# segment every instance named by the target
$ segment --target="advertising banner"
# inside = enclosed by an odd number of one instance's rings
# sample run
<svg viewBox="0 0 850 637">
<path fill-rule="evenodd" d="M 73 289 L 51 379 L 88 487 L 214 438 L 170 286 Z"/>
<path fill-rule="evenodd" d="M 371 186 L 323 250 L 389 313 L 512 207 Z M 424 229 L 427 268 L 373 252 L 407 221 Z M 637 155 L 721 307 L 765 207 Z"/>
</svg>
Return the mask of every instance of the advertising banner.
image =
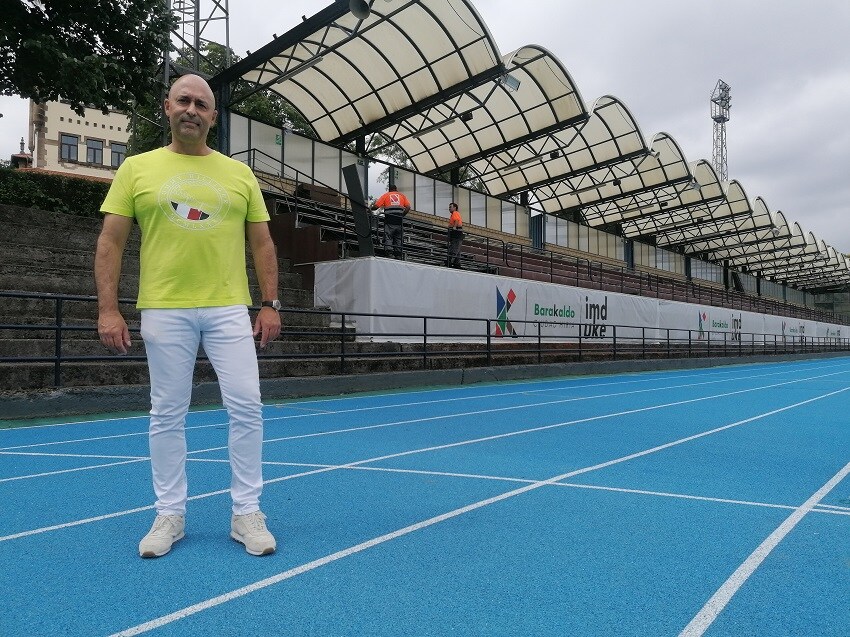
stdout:
<svg viewBox="0 0 850 637">
<path fill-rule="evenodd" d="M 643 339 L 674 342 L 702 341 L 732 347 L 774 340 L 762 334 L 798 342 L 808 336 L 841 336 L 841 326 L 688 303 L 504 277 L 375 257 L 317 263 L 315 267 L 315 304 L 349 314 L 345 321 L 356 324 L 357 337 L 382 341 L 421 340 L 422 333 L 427 331 L 429 343 L 490 338 L 511 339 L 541 338 L 553 341 L 600 341 Z M 358 313 L 384 316 L 350 316 Z"/>
</svg>

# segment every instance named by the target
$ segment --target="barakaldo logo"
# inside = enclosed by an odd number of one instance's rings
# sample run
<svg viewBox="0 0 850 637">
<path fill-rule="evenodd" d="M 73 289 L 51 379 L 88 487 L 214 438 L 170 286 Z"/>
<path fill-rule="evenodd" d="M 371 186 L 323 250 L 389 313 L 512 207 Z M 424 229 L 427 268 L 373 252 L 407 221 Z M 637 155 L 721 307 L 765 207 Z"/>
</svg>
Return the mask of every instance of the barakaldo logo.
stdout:
<svg viewBox="0 0 850 637">
<path fill-rule="evenodd" d="M 496 324 L 494 330 L 494 335 L 498 337 L 509 336 L 517 337 L 516 331 L 508 318 L 508 314 L 516 299 L 516 294 L 511 288 L 505 297 L 497 287 L 496 291 L 496 307 L 497 313 Z"/>
<path fill-rule="evenodd" d="M 608 311 L 607 302 L 607 294 L 604 298 L 603 303 L 590 303 L 589 297 L 585 297 L 585 322 L 582 326 L 582 335 L 591 338 L 605 338 L 607 326 L 601 323 L 607 322 Z"/>
<path fill-rule="evenodd" d="M 707 312 L 698 312 L 698 333 L 697 337 L 699 341 L 705 338 L 705 324 L 708 318 Z"/>
<path fill-rule="evenodd" d="M 554 304 L 550 306 L 542 306 L 536 303 L 535 303 L 533 308 L 534 316 L 561 318 L 575 318 L 575 311 L 568 305 L 562 305 Z"/>
</svg>

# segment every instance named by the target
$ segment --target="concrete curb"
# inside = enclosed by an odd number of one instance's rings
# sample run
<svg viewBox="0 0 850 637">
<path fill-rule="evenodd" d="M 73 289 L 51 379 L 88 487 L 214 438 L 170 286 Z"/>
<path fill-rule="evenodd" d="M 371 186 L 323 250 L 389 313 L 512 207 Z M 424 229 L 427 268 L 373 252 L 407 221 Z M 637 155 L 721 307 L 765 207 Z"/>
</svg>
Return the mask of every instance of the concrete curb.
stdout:
<svg viewBox="0 0 850 637">
<path fill-rule="evenodd" d="M 847 352 L 827 352 L 821 353 L 714 358 L 626 360 L 434 370 L 419 370 L 382 373 L 265 379 L 260 382 L 264 401 L 321 396 L 334 396 L 362 392 L 370 392 L 417 387 L 456 386 L 480 383 L 566 376 L 579 376 L 650 371 L 705 368 L 731 365 L 845 357 Z M 79 387 L 38 392 L 0 394 L 0 419 L 9 420 L 83 415 L 96 413 L 145 412 L 149 409 L 149 387 L 145 385 L 123 386 Z M 222 405 L 217 382 L 206 382 L 193 386 L 192 406 Z"/>
</svg>

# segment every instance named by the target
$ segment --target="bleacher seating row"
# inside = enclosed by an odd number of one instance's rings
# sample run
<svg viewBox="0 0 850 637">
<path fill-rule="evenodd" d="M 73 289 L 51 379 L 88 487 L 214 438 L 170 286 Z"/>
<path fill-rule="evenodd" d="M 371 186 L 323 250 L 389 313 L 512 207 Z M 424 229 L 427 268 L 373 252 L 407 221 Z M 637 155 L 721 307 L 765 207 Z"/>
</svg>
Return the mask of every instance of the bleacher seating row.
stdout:
<svg viewBox="0 0 850 637">
<path fill-rule="evenodd" d="M 748 294 L 713 284 L 636 270 L 510 242 L 477 232 L 467 224 L 462 248 L 461 261 L 463 268 L 518 278 L 706 305 L 803 319 L 847 322 L 829 313 L 777 300 Z M 329 251 L 322 251 L 321 258 L 291 256 L 295 265 L 308 266 L 314 262 L 359 255 L 358 240 L 350 205 L 346 197 L 340 195 L 338 202 L 317 201 L 296 192 L 282 193 L 273 196 L 273 213 L 290 216 L 289 229 L 313 228 L 320 242 L 333 248 Z M 447 260 L 447 238 L 445 226 L 428 220 L 428 215 L 414 214 L 405 219 L 404 253 L 407 260 L 434 265 L 445 265 Z M 372 225 L 372 239 L 376 255 L 387 256 L 382 246 L 383 220 L 375 215 Z"/>
</svg>

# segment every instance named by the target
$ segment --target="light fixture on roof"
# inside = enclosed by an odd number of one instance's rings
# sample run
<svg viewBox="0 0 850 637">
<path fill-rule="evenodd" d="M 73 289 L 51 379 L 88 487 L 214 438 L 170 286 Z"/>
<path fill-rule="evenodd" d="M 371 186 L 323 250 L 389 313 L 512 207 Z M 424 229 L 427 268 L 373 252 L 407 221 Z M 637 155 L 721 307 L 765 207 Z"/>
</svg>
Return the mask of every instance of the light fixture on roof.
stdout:
<svg viewBox="0 0 850 637">
<path fill-rule="evenodd" d="M 463 122 L 468 122 L 472 120 L 473 119 L 473 115 L 472 111 L 468 111 L 463 113 L 459 116 L 460 121 Z"/>
<path fill-rule="evenodd" d="M 772 225 L 771 228 L 771 233 L 773 237 L 777 237 L 780 233 L 780 229 L 774 225 Z"/>
<path fill-rule="evenodd" d="M 364 0 L 349 0 L 349 10 L 358 20 L 363 20 L 369 17 L 370 13 L 370 8 L 368 3 Z"/>
<path fill-rule="evenodd" d="M 506 165 L 502 170 L 507 170 L 519 168 L 530 164 L 535 163 L 540 161 L 540 157 L 535 155 L 524 160 L 511 164 Z"/>
<path fill-rule="evenodd" d="M 519 88 L 521 83 L 519 79 L 509 73 L 505 73 L 498 79 L 498 83 L 503 86 L 507 90 L 511 92 L 516 92 Z"/>
<path fill-rule="evenodd" d="M 656 159 L 660 158 L 660 152 L 661 151 L 649 149 L 648 154 Z"/>
<path fill-rule="evenodd" d="M 549 157 L 551 159 L 555 159 L 561 156 L 561 152 L 560 150 L 557 150 L 550 152 Z"/>
<path fill-rule="evenodd" d="M 696 179 L 692 179 L 688 184 L 686 188 L 687 189 L 697 191 L 701 190 L 700 189 L 700 185 L 697 181 Z"/>
<path fill-rule="evenodd" d="M 280 76 L 276 83 L 282 83 L 290 79 L 300 73 L 314 66 L 323 60 L 323 56 L 319 55 L 301 64 L 295 68 L 287 72 Z"/>
<path fill-rule="evenodd" d="M 616 186 L 617 186 L 621 183 L 619 179 L 615 179 L 610 182 L 603 182 L 595 184 L 574 190 L 570 194 L 576 195 L 595 190 L 597 191 L 606 185 L 610 184 Z"/>
<path fill-rule="evenodd" d="M 447 119 L 422 129 L 415 132 L 410 136 L 415 139 L 434 131 L 442 128 L 454 122 L 458 118 L 452 117 Z"/>
</svg>

